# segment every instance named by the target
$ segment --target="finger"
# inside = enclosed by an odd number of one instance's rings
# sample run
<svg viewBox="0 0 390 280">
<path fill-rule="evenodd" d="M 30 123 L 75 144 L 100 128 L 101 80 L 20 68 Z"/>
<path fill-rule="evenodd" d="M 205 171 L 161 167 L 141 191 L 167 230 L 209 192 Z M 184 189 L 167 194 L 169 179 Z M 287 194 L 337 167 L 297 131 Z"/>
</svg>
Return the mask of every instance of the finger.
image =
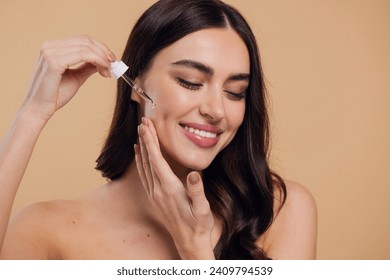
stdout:
<svg viewBox="0 0 390 280">
<path fill-rule="evenodd" d="M 138 126 L 139 141 L 141 156 L 141 160 L 142 168 L 145 174 L 149 187 L 149 192 L 152 193 L 154 185 L 152 184 L 154 183 L 153 178 L 151 171 L 151 169 L 152 169 L 150 165 L 149 154 L 146 146 L 144 140 L 145 130 L 145 126 L 141 125 Z"/>
<path fill-rule="evenodd" d="M 150 163 L 156 175 L 159 179 L 162 185 L 170 185 L 175 182 L 172 181 L 178 179 L 162 155 L 160 148 L 156 139 L 152 134 L 151 128 L 149 122 L 149 126 L 142 125 L 145 129 L 142 139 L 146 149 L 147 149 Z"/>
<path fill-rule="evenodd" d="M 195 171 L 190 173 L 187 177 L 187 193 L 190 199 L 192 208 L 192 213 L 195 219 L 199 219 L 210 214 L 210 206 L 205 194 L 204 189 L 203 183 L 200 176 L 198 172 Z"/>
<path fill-rule="evenodd" d="M 92 75 L 97 72 L 97 68 L 92 64 L 88 63 L 84 63 L 84 64 L 80 66 L 76 69 L 75 68 L 74 73 L 78 80 L 80 86 L 83 85 L 86 80 Z"/>
<path fill-rule="evenodd" d="M 144 188 L 148 195 L 149 197 L 150 195 L 150 189 L 146 176 L 142 163 L 142 158 L 140 148 L 140 146 L 136 144 L 134 146 L 135 155 L 135 159 L 136 165 L 140 179 Z"/>
<path fill-rule="evenodd" d="M 158 147 L 159 149 L 160 147 L 159 142 L 156 129 L 155 128 L 153 122 L 149 119 L 145 117 L 142 118 L 142 123 L 148 127 L 150 128 L 151 132 L 156 144 Z"/>
<path fill-rule="evenodd" d="M 87 35 L 77 35 L 79 36 L 74 36 L 63 39 L 59 39 L 55 40 L 47 41 L 43 44 L 44 47 L 49 48 L 53 48 L 70 47 L 83 45 L 88 46 L 94 49 L 101 54 L 101 56 L 106 58 L 107 60 L 112 61 L 116 60 L 115 56 L 109 48 L 103 43 Z"/>
<path fill-rule="evenodd" d="M 110 61 L 112 62 L 117 60 L 117 59 L 114 53 L 109 49 L 107 45 L 102 42 L 98 40 L 94 39 L 93 42 L 93 43 L 105 53 Z"/>
<path fill-rule="evenodd" d="M 50 67 L 57 71 L 61 74 L 67 69 L 82 62 L 90 63 L 96 66 L 100 74 L 105 77 L 109 77 L 110 75 L 109 69 L 110 65 L 110 61 L 103 55 L 94 48 L 90 46 L 84 45 L 76 45 L 74 46 L 64 46 L 56 48 L 47 48 L 41 49 L 41 56 L 48 62 Z"/>
<path fill-rule="evenodd" d="M 154 141 L 155 146 L 156 144 L 158 151 L 159 149 L 161 153 L 159 142 L 157 135 L 157 133 L 154 126 L 152 121 L 144 117 L 142 117 L 142 124 L 149 128 L 152 134 Z M 152 174 L 154 182 L 160 181 L 160 180 L 154 168 L 152 168 Z"/>
</svg>

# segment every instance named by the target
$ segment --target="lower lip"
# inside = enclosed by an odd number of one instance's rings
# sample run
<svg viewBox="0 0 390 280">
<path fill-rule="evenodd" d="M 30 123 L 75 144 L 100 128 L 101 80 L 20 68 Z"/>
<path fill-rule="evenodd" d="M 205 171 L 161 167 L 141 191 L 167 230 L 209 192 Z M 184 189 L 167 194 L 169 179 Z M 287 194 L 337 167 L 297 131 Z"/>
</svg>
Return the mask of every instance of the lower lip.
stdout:
<svg viewBox="0 0 390 280">
<path fill-rule="evenodd" d="M 202 137 L 202 136 L 192 133 L 188 131 L 182 127 L 183 130 L 185 135 L 188 139 L 196 145 L 202 148 L 210 148 L 214 146 L 218 143 L 219 139 L 219 138 L 218 134 L 217 137 L 213 138 Z"/>
</svg>

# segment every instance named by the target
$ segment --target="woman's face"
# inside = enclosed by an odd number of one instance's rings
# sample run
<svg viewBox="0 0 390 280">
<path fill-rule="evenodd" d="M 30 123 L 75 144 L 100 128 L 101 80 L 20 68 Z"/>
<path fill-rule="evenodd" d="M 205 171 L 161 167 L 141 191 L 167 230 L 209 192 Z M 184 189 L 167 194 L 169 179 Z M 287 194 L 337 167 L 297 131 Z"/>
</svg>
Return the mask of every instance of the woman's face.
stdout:
<svg viewBox="0 0 390 280">
<path fill-rule="evenodd" d="M 231 142 L 243 120 L 245 109 L 245 95 L 249 82 L 250 61 L 246 46 L 236 32 L 231 29 L 213 28 L 195 32 L 188 35 L 160 51 L 153 60 L 147 72 L 136 80 L 157 104 L 156 108 L 152 108 L 133 94 L 133 99 L 137 99 L 140 103 L 144 115 L 152 120 L 157 132 L 161 149 L 166 159 L 173 169 L 183 167 L 193 170 L 203 170 L 209 165 L 219 152 Z"/>
</svg>

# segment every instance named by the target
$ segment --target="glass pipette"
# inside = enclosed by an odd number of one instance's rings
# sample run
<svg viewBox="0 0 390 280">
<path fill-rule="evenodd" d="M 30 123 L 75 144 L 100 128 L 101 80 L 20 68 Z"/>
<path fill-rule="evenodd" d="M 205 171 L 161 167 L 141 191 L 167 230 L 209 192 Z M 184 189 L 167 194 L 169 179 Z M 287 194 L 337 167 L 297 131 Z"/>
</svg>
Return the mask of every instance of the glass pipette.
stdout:
<svg viewBox="0 0 390 280">
<path fill-rule="evenodd" d="M 135 83 L 130 77 L 126 75 L 126 71 L 127 71 L 129 67 L 122 61 L 113 61 L 115 62 L 111 62 L 110 71 L 112 79 L 113 78 L 118 79 L 121 77 L 125 82 L 129 84 L 132 89 L 142 98 L 155 109 L 156 105 L 152 99 L 147 95 L 143 89 L 136 84 Z"/>
</svg>

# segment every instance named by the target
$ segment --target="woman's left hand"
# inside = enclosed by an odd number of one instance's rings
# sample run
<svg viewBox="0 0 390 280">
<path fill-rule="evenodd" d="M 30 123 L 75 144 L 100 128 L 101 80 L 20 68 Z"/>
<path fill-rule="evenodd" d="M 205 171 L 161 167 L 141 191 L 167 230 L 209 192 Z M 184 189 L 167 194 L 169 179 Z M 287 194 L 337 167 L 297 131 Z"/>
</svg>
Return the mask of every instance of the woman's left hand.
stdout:
<svg viewBox="0 0 390 280">
<path fill-rule="evenodd" d="M 139 145 L 135 145 L 135 156 L 138 172 L 149 199 L 154 208 L 159 214 L 166 228 L 170 233 L 174 241 L 179 254 L 182 259 L 214 259 L 213 247 L 211 239 L 211 235 L 215 222 L 210 207 L 209 203 L 205 195 L 203 184 L 199 173 L 194 171 L 187 175 L 186 187 L 173 172 L 161 153 L 156 131 L 152 122 L 146 118 L 142 118 L 142 124 L 138 127 L 139 139 Z"/>
</svg>

